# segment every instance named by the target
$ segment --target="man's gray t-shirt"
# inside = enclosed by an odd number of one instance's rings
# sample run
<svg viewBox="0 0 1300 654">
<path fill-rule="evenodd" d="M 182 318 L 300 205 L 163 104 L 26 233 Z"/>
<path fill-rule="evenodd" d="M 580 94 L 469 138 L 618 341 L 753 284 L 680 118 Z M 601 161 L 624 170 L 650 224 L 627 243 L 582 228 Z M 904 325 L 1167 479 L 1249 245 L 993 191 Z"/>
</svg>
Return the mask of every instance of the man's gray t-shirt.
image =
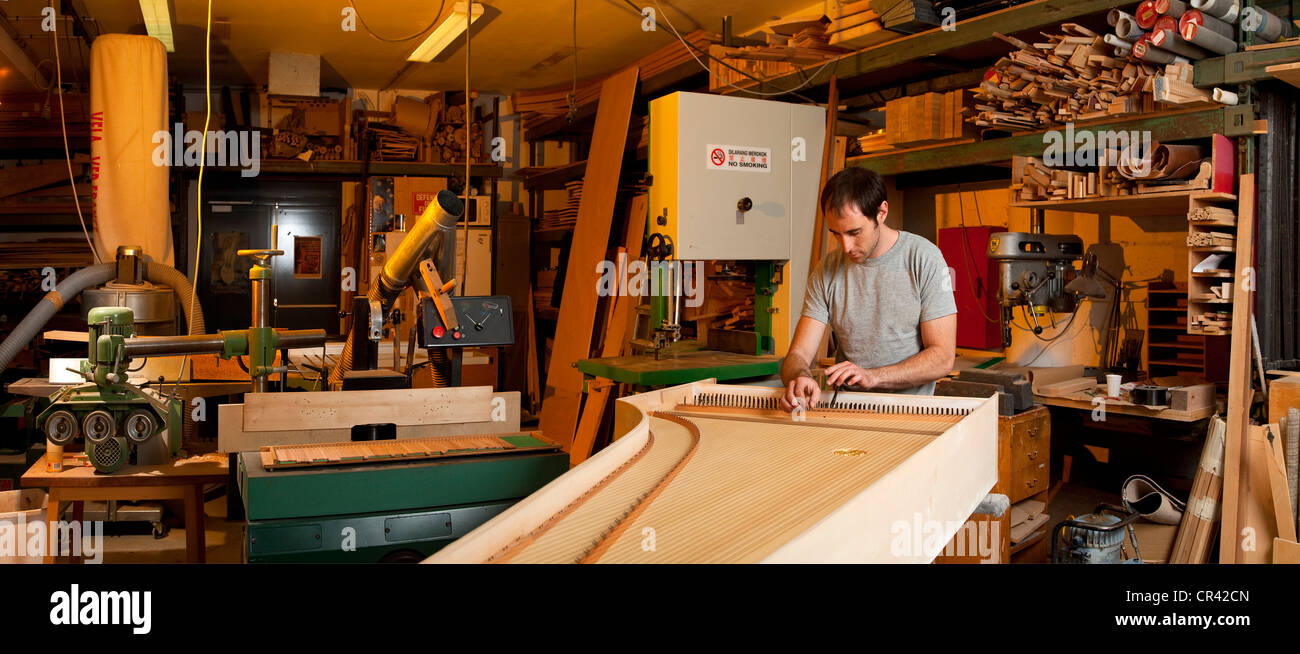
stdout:
<svg viewBox="0 0 1300 654">
<path fill-rule="evenodd" d="M 924 348 L 920 331 L 920 323 L 957 313 L 946 263 L 938 247 L 922 237 L 900 230 L 897 242 L 880 257 L 856 263 L 839 249 L 826 254 L 809 276 L 802 315 L 830 325 L 834 331 L 837 343 L 836 361 L 848 360 L 866 369 L 896 364 L 918 353 Z M 933 394 L 934 381 L 914 388 L 890 391 L 913 394 Z"/>
</svg>

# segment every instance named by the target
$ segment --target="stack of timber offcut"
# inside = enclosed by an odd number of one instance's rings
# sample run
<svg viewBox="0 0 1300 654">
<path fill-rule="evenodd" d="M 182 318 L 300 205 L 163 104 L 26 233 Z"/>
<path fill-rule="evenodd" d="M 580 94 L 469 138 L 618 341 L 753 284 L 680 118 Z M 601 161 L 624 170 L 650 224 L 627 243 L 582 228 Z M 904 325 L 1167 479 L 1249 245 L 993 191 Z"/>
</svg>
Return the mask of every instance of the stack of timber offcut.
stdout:
<svg viewBox="0 0 1300 654">
<path fill-rule="evenodd" d="M 1000 34 L 994 35 L 1018 48 L 994 64 L 976 91 L 977 111 L 970 119 L 976 126 L 1011 130 L 1039 130 L 1073 122 L 1124 114 L 1151 112 L 1156 108 L 1152 90 L 1160 70 L 1157 66 L 1113 56 L 1102 37 L 1080 26 L 1065 23 L 1066 35 L 1047 35 L 1047 41 L 1032 44 Z"/>
<path fill-rule="evenodd" d="M 794 72 L 801 68 L 824 62 L 849 52 L 849 48 L 832 45 L 829 40 L 828 26 L 833 22 L 821 14 L 814 16 L 806 16 L 768 21 L 762 31 L 748 38 L 762 38 L 764 44 L 733 47 L 715 45 L 709 46 L 710 64 L 710 91 L 718 91 L 730 85 L 745 86 L 757 80 L 764 80 Z"/>
<path fill-rule="evenodd" d="M 887 144 L 895 146 L 960 139 L 974 136 L 974 128 L 965 121 L 966 113 L 973 113 L 970 90 L 957 90 L 944 93 L 935 92 L 897 98 L 886 103 L 886 117 L 885 140 Z"/>
<path fill-rule="evenodd" d="M 897 32 L 913 33 L 929 29 L 940 24 L 941 20 L 935 11 L 933 3 L 929 0 L 873 0 L 871 7 L 880 17 L 886 29 Z"/>
</svg>

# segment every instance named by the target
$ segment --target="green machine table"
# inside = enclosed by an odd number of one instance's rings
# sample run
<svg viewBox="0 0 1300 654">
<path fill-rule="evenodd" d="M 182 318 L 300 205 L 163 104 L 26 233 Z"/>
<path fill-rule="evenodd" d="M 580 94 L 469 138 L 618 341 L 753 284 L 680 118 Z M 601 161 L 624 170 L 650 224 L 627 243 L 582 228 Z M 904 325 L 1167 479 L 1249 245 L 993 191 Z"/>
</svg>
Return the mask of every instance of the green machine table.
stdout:
<svg viewBox="0 0 1300 654">
<path fill-rule="evenodd" d="M 626 384 L 647 387 L 671 386 L 713 378 L 720 382 L 774 375 L 779 373 L 782 358 L 770 355 L 749 355 L 707 350 L 661 354 L 659 359 L 646 355 L 598 358 L 578 361 L 575 366 L 586 375 Z"/>
<path fill-rule="evenodd" d="M 269 470 L 264 467 L 258 452 L 239 453 L 239 483 L 248 522 L 243 546 L 246 562 L 417 562 L 470 531 L 568 470 L 569 455 L 556 451 L 484 455 L 401 463 L 347 465 Z"/>
</svg>

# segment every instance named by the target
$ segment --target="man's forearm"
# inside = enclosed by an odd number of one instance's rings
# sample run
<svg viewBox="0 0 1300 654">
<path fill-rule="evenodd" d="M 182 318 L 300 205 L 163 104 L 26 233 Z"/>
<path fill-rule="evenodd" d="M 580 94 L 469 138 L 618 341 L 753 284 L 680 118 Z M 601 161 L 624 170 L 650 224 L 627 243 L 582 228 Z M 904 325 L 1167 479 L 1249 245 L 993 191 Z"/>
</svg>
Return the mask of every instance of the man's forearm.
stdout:
<svg viewBox="0 0 1300 654">
<path fill-rule="evenodd" d="M 954 353 L 933 345 L 896 364 L 869 370 L 877 378 L 874 388 L 892 390 L 911 388 L 934 381 L 945 376 L 951 371 Z"/>
<path fill-rule="evenodd" d="M 787 385 L 793 380 L 801 375 L 811 377 L 813 376 L 810 369 L 810 362 L 799 355 L 790 351 L 782 362 L 781 375 L 782 383 Z"/>
</svg>

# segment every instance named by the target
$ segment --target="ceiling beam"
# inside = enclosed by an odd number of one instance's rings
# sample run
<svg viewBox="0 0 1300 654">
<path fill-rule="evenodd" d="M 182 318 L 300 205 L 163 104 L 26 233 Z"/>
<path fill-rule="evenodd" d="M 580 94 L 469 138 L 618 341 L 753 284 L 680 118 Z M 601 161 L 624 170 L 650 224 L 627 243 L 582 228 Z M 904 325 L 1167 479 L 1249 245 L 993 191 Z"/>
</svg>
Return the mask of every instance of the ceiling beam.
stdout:
<svg viewBox="0 0 1300 654">
<path fill-rule="evenodd" d="M 14 67 L 34 88 L 39 90 L 48 88 L 50 83 L 39 71 L 26 50 L 25 44 L 6 15 L 0 14 L 0 48 L 0 55 L 4 56 Z"/>
<path fill-rule="evenodd" d="M 98 36 L 99 32 L 98 27 L 87 21 L 88 14 L 83 0 L 62 0 L 62 13 L 72 19 L 74 33 L 81 37 L 89 47 Z"/>
</svg>

